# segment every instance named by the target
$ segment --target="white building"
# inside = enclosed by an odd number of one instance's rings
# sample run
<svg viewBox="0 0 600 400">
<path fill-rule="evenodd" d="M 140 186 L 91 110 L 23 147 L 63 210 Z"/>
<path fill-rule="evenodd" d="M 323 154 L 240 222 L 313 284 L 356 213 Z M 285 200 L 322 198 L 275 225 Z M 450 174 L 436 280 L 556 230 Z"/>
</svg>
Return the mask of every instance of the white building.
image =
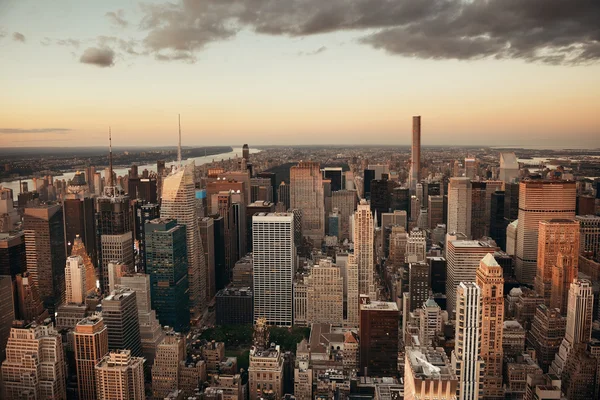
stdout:
<svg viewBox="0 0 600 400">
<path fill-rule="evenodd" d="M 65 272 L 66 294 L 65 303 L 70 304 L 84 304 L 86 296 L 86 272 L 82 257 L 78 256 L 71 256 L 67 258 Z"/>
<path fill-rule="evenodd" d="M 450 178 L 448 190 L 448 223 L 447 232 L 451 232 L 464 233 L 469 239 L 471 236 L 471 219 L 472 197 L 472 191 L 471 182 L 468 178 L 460 177 Z"/>
<path fill-rule="evenodd" d="M 294 217 L 292 213 L 260 213 L 253 216 L 252 222 L 253 242 L 254 305 L 254 319 L 265 318 L 268 325 L 289 326 L 293 325 L 293 278 L 295 270 L 296 252 L 294 242 Z"/>
</svg>

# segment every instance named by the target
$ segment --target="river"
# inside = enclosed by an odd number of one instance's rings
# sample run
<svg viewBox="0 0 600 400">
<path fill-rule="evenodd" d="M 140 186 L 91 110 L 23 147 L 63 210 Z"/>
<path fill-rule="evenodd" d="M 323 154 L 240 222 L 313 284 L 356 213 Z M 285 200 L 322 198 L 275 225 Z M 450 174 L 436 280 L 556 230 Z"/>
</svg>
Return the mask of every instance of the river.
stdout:
<svg viewBox="0 0 600 400">
<path fill-rule="evenodd" d="M 217 154 L 206 156 L 184 159 L 182 163 L 186 164 L 194 161 L 197 166 L 215 161 L 226 160 L 237 156 L 241 157 L 242 153 L 242 148 L 234 148 L 232 152 Z M 19 180 L 7 182 L 0 182 L 0 186 L 7 188 L 12 189 L 14 194 L 15 198 L 19 192 Z M 66 181 L 72 179 L 76 171 L 71 171 L 63 174 L 54 176 L 55 181 L 64 179 Z M 140 175 L 144 169 L 151 171 L 156 171 L 156 161 L 155 163 L 140 165 L 138 167 L 138 171 Z M 127 175 L 130 166 L 126 167 L 120 167 L 114 168 L 115 173 L 119 176 Z M 34 189 L 33 183 L 32 179 L 26 179 L 21 182 L 27 182 L 29 191 Z M 260 152 L 262 150 L 249 148 L 251 154 Z M 167 166 L 175 163 L 175 160 L 166 161 Z M 97 170 L 97 172 L 101 172 L 104 176 L 104 168 Z"/>
</svg>

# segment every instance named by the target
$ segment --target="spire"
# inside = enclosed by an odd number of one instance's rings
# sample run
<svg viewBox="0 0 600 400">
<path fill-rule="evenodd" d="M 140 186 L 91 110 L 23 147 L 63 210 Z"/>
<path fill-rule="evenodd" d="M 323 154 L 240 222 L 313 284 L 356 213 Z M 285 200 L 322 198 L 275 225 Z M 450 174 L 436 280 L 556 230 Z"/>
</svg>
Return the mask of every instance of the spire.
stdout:
<svg viewBox="0 0 600 400">
<path fill-rule="evenodd" d="M 113 177 L 113 168 L 112 149 L 111 128 L 109 125 L 109 176 L 107 180 L 108 186 L 111 187 L 113 186 L 113 181 L 112 183 Z"/>
<path fill-rule="evenodd" d="M 180 114 L 178 114 L 179 126 L 179 133 L 178 152 L 178 160 L 177 158 L 178 163 L 177 164 L 178 168 L 181 167 L 182 160 L 181 149 L 181 129 Z"/>
</svg>

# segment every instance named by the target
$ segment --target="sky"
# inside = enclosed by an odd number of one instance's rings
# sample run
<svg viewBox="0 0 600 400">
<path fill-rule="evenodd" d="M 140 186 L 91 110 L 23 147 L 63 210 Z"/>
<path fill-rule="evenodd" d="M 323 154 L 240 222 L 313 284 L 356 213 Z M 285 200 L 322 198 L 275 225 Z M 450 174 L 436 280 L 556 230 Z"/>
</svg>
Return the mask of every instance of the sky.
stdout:
<svg viewBox="0 0 600 400">
<path fill-rule="evenodd" d="M 470 0 L 180 0 L 162 1 L 0 0 L 0 147 L 106 145 L 108 126 L 112 127 L 114 146 L 177 144 L 177 115 L 181 113 L 183 145 L 352 144 L 410 144 L 412 115 L 422 115 L 422 145 L 546 145 L 574 148 L 600 147 L 600 4 L 597 0 Z"/>
</svg>

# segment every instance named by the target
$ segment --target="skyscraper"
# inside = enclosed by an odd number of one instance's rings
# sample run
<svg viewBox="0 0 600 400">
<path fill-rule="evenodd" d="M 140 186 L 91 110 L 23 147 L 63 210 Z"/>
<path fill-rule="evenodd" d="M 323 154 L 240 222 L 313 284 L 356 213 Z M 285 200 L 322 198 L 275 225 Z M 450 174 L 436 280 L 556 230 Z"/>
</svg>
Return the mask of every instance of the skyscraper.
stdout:
<svg viewBox="0 0 600 400">
<path fill-rule="evenodd" d="M 408 267 L 409 273 L 409 283 L 408 287 L 409 291 L 409 311 L 413 311 L 418 308 L 421 308 L 425 302 L 429 299 L 430 291 L 430 272 L 429 265 L 424 261 L 410 262 Z"/>
<path fill-rule="evenodd" d="M 108 353 L 108 333 L 101 315 L 94 315 L 80 321 L 76 326 L 73 336 L 79 400 L 93 400 L 97 399 L 95 368 L 96 364 Z"/>
<path fill-rule="evenodd" d="M 580 253 L 590 255 L 593 257 L 600 257 L 600 216 L 590 215 L 578 215 L 576 218 L 580 225 Z"/>
<path fill-rule="evenodd" d="M 351 240 L 350 233 L 350 219 L 357 207 L 358 199 L 356 190 L 340 190 L 332 192 L 332 209 L 337 209 L 339 213 L 340 225 L 339 224 L 340 234 L 340 241 L 347 239 Z"/>
<path fill-rule="evenodd" d="M 96 381 L 98 400 L 145 400 L 144 383 L 144 359 L 140 357 L 134 357 L 129 350 L 119 350 L 115 352 L 111 352 L 101 359 L 95 367 Z"/>
<path fill-rule="evenodd" d="M 552 363 L 563 339 L 565 334 L 566 318 L 560 314 L 560 310 L 547 308 L 544 304 L 540 304 L 536 309 L 532 325 L 527 337 L 527 345 L 535 350 L 538 364 L 544 371 L 548 371 L 549 367 Z"/>
<path fill-rule="evenodd" d="M 14 292 L 12 279 L 10 275 L 0 275 L 0 362 L 4 361 L 5 357 L 6 346 L 12 325 L 13 321 L 15 319 L 14 298 L 13 292 Z"/>
<path fill-rule="evenodd" d="M 438 224 L 444 223 L 443 218 L 444 213 L 443 196 L 437 195 L 429 195 L 427 207 L 428 207 L 428 227 L 433 230 Z"/>
<path fill-rule="evenodd" d="M 248 144 L 244 144 L 242 150 L 242 157 L 248 161 L 250 160 L 249 157 L 250 151 L 249 153 L 249 148 Z"/>
<path fill-rule="evenodd" d="M 298 209 L 302 210 L 303 234 L 318 243 L 322 240 L 325 234 L 325 220 L 323 180 L 319 163 L 317 162 L 306 161 L 290 168 L 290 207 L 293 209 Z"/>
<path fill-rule="evenodd" d="M 206 301 L 209 302 L 216 295 L 215 256 L 215 238 L 214 219 L 210 217 L 204 217 L 199 220 L 200 233 L 205 256 L 205 260 L 207 267 L 207 290 L 206 292 L 207 296 Z"/>
<path fill-rule="evenodd" d="M 448 358 L 442 348 L 420 347 L 407 347 L 405 359 L 404 380 L 405 387 L 404 392 L 404 400 L 430 399 L 443 400 L 455 400 L 457 389 L 457 378 Z"/>
<path fill-rule="evenodd" d="M 457 296 L 456 292 L 457 288 L 461 282 L 473 282 L 476 280 L 477 270 L 482 259 L 488 254 L 492 254 L 499 249 L 487 242 L 470 240 L 454 240 L 447 243 L 446 257 L 447 259 L 447 279 L 446 283 L 447 309 L 450 315 L 457 304 Z"/>
<path fill-rule="evenodd" d="M 24 236 L 24 232 L 19 232 L 15 233 L 0 233 L 0 275 L 8 275 L 14 278 L 18 274 L 25 272 L 27 267 L 26 262 L 26 250 Z"/>
<path fill-rule="evenodd" d="M 488 253 L 481 261 L 477 271 L 476 282 L 480 289 L 482 299 L 481 356 L 485 364 L 485 371 L 483 381 L 484 399 L 504 399 L 504 393 L 502 385 L 503 339 L 504 305 L 503 286 L 504 286 L 503 271 L 494 258 L 493 254 Z"/>
<path fill-rule="evenodd" d="M 133 290 L 121 288 L 114 291 L 102 300 L 102 316 L 108 331 L 108 345 L 110 350 L 118 351 L 124 349 L 131 351 L 131 353 L 137 356 L 142 356 L 140 331 L 137 307 L 136 294 Z"/>
<path fill-rule="evenodd" d="M 27 270 L 34 285 L 38 287 L 40 295 L 45 307 L 52 317 L 62 300 L 62 296 L 64 292 L 64 269 L 66 258 L 64 240 L 64 234 L 62 210 L 61 205 L 40 205 L 42 206 L 25 208 L 23 225 L 25 234 L 25 241 L 27 265 Z"/>
<path fill-rule="evenodd" d="M 399 310 L 395 302 L 369 301 L 367 297 L 363 297 L 367 301 L 360 304 L 360 322 L 359 326 L 360 342 L 360 373 L 366 376 L 389 376 L 396 374 L 398 361 L 397 357 L 398 351 L 398 332 Z"/>
<path fill-rule="evenodd" d="M 358 265 L 354 254 L 349 254 L 346 266 L 346 290 L 345 290 L 347 298 L 347 315 L 346 326 L 356 328 L 359 324 L 359 300 L 360 296 L 359 291 L 359 278 Z"/>
<path fill-rule="evenodd" d="M 183 225 L 179 225 L 174 219 L 158 218 L 147 223 L 145 227 L 146 245 L 147 272 L 150 276 L 152 307 L 156 311 L 157 317 L 163 326 L 170 326 L 177 331 L 188 331 L 190 324 L 188 284 L 189 277 L 187 263 L 189 259 L 187 250 L 186 229 Z"/>
<path fill-rule="evenodd" d="M 295 269 L 295 262 L 296 254 L 294 242 L 294 216 L 290 213 L 261 213 L 253 216 L 253 262 L 254 284 L 254 319 L 265 318 L 268 325 L 291 326 L 293 322 L 292 286 Z"/>
<path fill-rule="evenodd" d="M 178 168 L 163 181 L 163 187 L 160 217 L 176 219 L 179 224 L 184 225 L 186 230 L 188 280 L 189 288 L 189 298 L 190 316 L 193 321 L 199 319 L 206 306 L 207 271 L 198 223 L 197 211 L 195 205 L 194 163 Z"/>
<path fill-rule="evenodd" d="M 84 304 L 87 295 L 86 272 L 83 260 L 80 256 L 71 256 L 67 258 L 65 272 L 66 294 L 65 299 L 65 303 L 70 304 Z"/>
<path fill-rule="evenodd" d="M 486 221 L 486 182 L 476 181 L 471 183 L 471 213 L 470 222 L 471 220 L 470 236 L 477 240 L 489 234 L 485 231 L 487 226 L 489 229 L 489 215 Z"/>
<path fill-rule="evenodd" d="M 309 324 L 316 323 L 325 323 L 338 326 L 343 325 L 343 279 L 340 268 L 327 260 L 321 260 L 318 265 L 311 268 L 310 275 L 304 279 L 307 286 L 307 320 Z"/>
<path fill-rule="evenodd" d="M 92 260 L 88 254 L 88 253 L 83 242 L 79 236 L 76 236 L 73 243 L 71 250 L 71 256 L 81 257 L 85 271 L 86 279 L 86 289 L 87 294 L 94 293 L 97 289 L 97 279 L 96 270 Z"/>
<path fill-rule="evenodd" d="M 65 236 L 64 240 L 66 248 L 66 255 L 70 255 L 76 237 L 79 236 L 83 242 L 93 264 L 96 265 L 97 257 L 97 243 L 95 223 L 95 215 L 94 200 L 91 196 L 82 173 L 79 175 L 76 174 L 67 189 L 67 193 L 63 201 L 64 234 Z"/>
<path fill-rule="evenodd" d="M 500 166 L 499 179 L 506 183 L 512 183 L 518 178 L 519 174 L 519 164 L 514 152 L 500 152 Z"/>
<path fill-rule="evenodd" d="M 22 326 L 15 326 L 11 330 L 6 349 L 6 359 L 2 364 L 2 383 L 3 389 L 2 398 L 11 399 L 22 399 L 24 394 L 29 399 L 48 399 L 67 400 L 65 374 L 66 368 L 62 343 L 62 338 L 51 322 L 40 324 L 33 322 Z"/>
<path fill-rule="evenodd" d="M 458 380 L 458 400 L 478 400 L 482 395 L 482 389 L 484 366 L 481 356 L 482 312 L 482 305 L 481 290 L 478 285 L 472 282 L 461 282 L 457 289 L 457 319 L 456 335 L 455 349 L 452 354 L 452 360 Z"/>
<path fill-rule="evenodd" d="M 412 140 L 411 155 L 410 185 L 410 188 L 413 193 L 416 191 L 416 185 L 420 179 L 420 165 L 421 135 L 421 116 L 413 116 Z"/>
<path fill-rule="evenodd" d="M 37 285 L 35 285 L 30 277 L 29 271 L 22 274 L 18 274 L 15 278 L 16 308 L 15 313 L 16 319 L 25 321 L 26 323 L 35 321 L 40 322 L 44 321 L 49 315 L 42 302 Z"/>
<path fill-rule="evenodd" d="M 284 204 L 284 208 L 285 210 L 289 210 L 291 204 L 290 199 L 290 186 L 285 184 L 285 181 L 282 180 L 278 188 L 277 189 L 277 199 L 279 203 L 283 203 Z"/>
<path fill-rule="evenodd" d="M 522 283 L 533 284 L 537 268 L 539 222 L 552 219 L 574 219 L 575 215 L 576 191 L 576 186 L 575 182 L 555 180 L 529 180 L 520 182 L 519 191 L 519 207 L 515 272 L 517 279 Z"/>
<path fill-rule="evenodd" d="M 358 206 L 353 218 L 354 234 L 353 243 L 354 241 L 354 252 L 358 266 L 359 280 L 359 293 L 368 295 L 374 292 L 373 273 L 374 275 L 374 248 L 373 244 L 374 238 L 374 226 L 373 217 L 368 203 L 363 199 Z"/>
<path fill-rule="evenodd" d="M 450 181 L 448 191 L 448 225 L 447 230 L 449 233 L 453 232 L 465 234 L 468 238 L 471 237 L 471 214 L 472 190 L 470 180 L 467 178 L 457 177 L 459 178 L 450 178 Z"/>
<path fill-rule="evenodd" d="M 158 399 L 163 399 L 172 391 L 178 389 L 179 377 L 179 367 L 181 362 L 185 361 L 186 356 L 185 337 L 173 331 L 167 331 L 163 340 L 158 346 L 155 361 L 152 370 L 152 388 L 153 398 Z"/>
<path fill-rule="evenodd" d="M 490 229 L 490 236 L 498 245 L 502 250 L 506 250 L 506 230 L 508 225 L 508 221 L 504 217 L 505 191 L 495 191 L 491 196 L 491 204 L 489 225 Z"/>
</svg>

